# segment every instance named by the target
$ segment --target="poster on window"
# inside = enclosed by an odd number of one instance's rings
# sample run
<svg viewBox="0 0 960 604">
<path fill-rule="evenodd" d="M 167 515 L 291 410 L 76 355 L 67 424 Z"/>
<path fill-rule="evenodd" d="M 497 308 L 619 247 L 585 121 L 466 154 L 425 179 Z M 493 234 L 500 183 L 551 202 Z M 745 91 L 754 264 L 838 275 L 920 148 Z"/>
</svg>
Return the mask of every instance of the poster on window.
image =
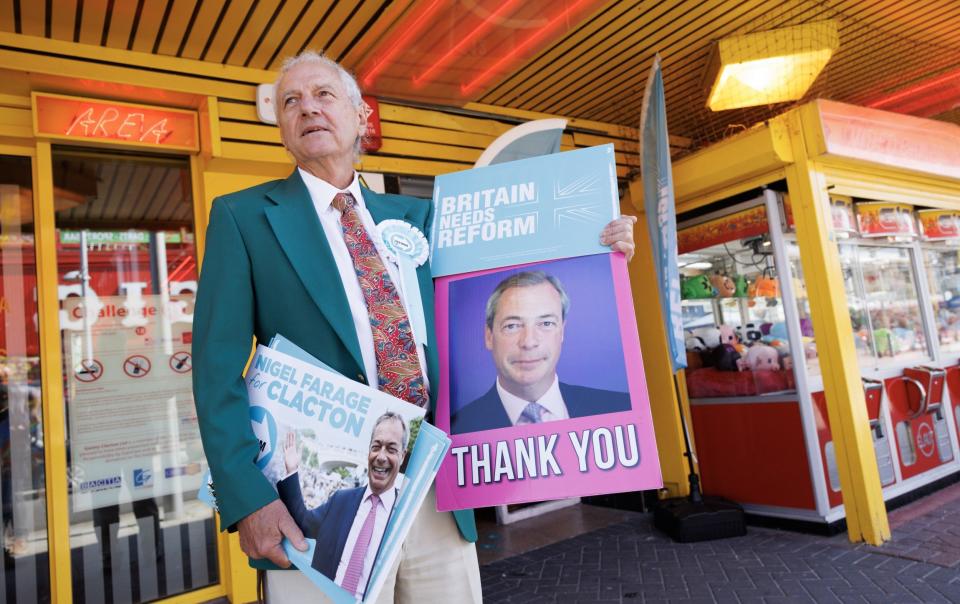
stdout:
<svg viewBox="0 0 960 604">
<path fill-rule="evenodd" d="M 171 299 L 156 295 L 67 297 L 62 303 L 60 321 L 62 329 L 70 453 L 69 480 L 73 512 L 77 512 L 151 498 L 195 491 L 200 487 L 206 464 L 200 440 L 192 390 L 192 316 L 186 312 L 189 300 Z"/>
</svg>

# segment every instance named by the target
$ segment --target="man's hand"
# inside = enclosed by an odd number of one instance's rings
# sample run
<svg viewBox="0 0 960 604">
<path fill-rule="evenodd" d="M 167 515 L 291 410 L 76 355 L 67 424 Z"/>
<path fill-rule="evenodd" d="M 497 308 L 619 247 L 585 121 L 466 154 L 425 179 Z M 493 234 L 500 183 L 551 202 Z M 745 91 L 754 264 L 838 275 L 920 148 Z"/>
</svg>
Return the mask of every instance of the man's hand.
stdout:
<svg viewBox="0 0 960 604">
<path fill-rule="evenodd" d="M 291 564 L 280 544 L 285 535 L 299 551 L 306 551 L 308 546 L 302 533 L 284 505 L 280 500 L 275 500 L 240 520 L 238 527 L 242 551 L 253 559 L 266 558 L 281 568 L 288 568 Z"/>
<path fill-rule="evenodd" d="M 621 217 L 614 220 L 607 224 L 601 233 L 600 240 L 601 244 L 610 246 L 613 251 L 624 253 L 627 261 L 631 260 L 635 250 L 634 236 L 633 232 L 637 217 L 630 215 L 621 215 Z"/>
<path fill-rule="evenodd" d="M 289 475 L 298 470 L 299 466 L 300 454 L 296 447 L 296 439 L 294 431 L 287 432 L 283 450 L 283 456 L 286 473 Z"/>
</svg>

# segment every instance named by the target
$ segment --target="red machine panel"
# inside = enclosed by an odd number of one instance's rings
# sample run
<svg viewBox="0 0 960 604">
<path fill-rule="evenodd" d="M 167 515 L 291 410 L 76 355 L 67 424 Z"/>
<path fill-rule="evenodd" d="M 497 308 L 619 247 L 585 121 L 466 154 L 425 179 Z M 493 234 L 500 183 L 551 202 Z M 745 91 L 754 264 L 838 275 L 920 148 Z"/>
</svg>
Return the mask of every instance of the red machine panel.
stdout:
<svg viewBox="0 0 960 604">
<path fill-rule="evenodd" d="M 699 465 L 705 492 L 728 498 L 741 503 L 816 510 L 813 487 L 811 483 L 798 403 L 794 401 L 781 402 L 708 404 L 691 406 Z"/>
<path fill-rule="evenodd" d="M 881 485 L 887 486 L 897 482 L 890 450 L 889 439 L 885 433 L 885 427 L 881 419 L 883 383 L 875 380 L 863 379 L 865 400 Z M 824 392 L 816 392 L 812 394 L 819 443 L 827 489 L 828 501 L 831 508 L 842 504 L 842 496 L 839 475 L 826 406 Z"/>
<path fill-rule="evenodd" d="M 956 426 L 958 434 L 960 434 L 960 366 L 954 366 L 946 369 L 946 383 L 953 409 L 953 420 Z"/>
<path fill-rule="evenodd" d="M 936 468 L 954 459 L 942 403 L 945 375 L 942 369 L 926 367 L 906 368 L 903 376 L 885 379 L 885 387 L 890 403 L 890 412 L 902 475 L 906 479 Z"/>
<path fill-rule="evenodd" d="M 831 508 L 842 504 L 842 497 L 836 460 L 833 450 L 832 436 L 830 428 L 824 392 L 812 392 L 813 407 L 820 450 L 823 467 L 822 468 L 825 477 L 827 488 L 828 501 Z"/>
</svg>

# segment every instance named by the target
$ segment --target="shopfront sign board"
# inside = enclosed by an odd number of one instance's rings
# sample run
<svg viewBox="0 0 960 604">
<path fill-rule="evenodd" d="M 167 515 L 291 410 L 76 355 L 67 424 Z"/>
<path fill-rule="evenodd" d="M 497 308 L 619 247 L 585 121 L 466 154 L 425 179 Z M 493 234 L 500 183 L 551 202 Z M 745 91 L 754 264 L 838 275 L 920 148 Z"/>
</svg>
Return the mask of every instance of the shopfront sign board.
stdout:
<svg viewBox="0 0 960 604">
<path fill-rule="evenodd" d="M 945 122 L 921 118 L 825 100 L 817 100 L 825 154 L 953 178 L 960 178 L 960 126 Z"/>
<path fill-rule="evenodd" d="M 32 96 L 33 106 L 34 134 L 38 137 L 81 142 L 99 142 L 147 148 L 195 152 L 199 151 L 199 132 L 196 112 L 186 110 L 34 92 Z"/>
</svg>

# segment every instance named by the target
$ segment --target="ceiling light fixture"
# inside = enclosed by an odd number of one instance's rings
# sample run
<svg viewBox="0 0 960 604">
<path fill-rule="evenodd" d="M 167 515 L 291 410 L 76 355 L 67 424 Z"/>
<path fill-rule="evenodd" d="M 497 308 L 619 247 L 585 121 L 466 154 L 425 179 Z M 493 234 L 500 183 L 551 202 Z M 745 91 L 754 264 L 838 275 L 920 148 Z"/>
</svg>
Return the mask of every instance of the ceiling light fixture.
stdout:
<svg viewBox="0 0 960 604">
<path fill-rule="evenodd" d="M 839 36 L 836 21 L 827 20 L 789 27 L 724 38 L 713 45 L 704 79 L 704 87 L 709 86 L 707 105 L 712 111 L 717 111 L 797 100 L 803 97 L 839 46 Z"/>
</svg>

